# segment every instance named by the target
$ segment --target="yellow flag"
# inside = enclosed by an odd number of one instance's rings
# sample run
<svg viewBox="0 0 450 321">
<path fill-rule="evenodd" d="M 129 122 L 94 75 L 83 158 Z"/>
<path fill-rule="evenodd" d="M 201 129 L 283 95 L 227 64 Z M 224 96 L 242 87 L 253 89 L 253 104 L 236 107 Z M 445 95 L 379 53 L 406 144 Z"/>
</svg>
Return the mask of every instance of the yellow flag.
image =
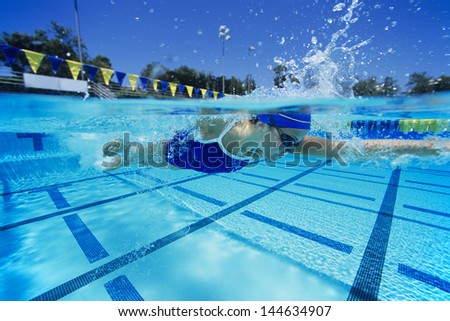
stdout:
<svg viewBox="0 0 450 321">
<path fill-rule="evenodd" d="M 103 78 L 106 85 L 109 86 L 110 82 L 111 79 L 114 72 L 113 70 L 105 68 L 100 68 L 100 69 L 102 73 Z"/>
<path fill-rule="evenodd" d="M 23 49 L 22 51 L 25 52 L 26 57 L 28 61 L 33 72 L 36 73 L 39 68 L 43 58 L 44 58 L 45 55 L 40 53 L 35 52 Z"/>
<path fill-rule="evenodd" d="M 73 79 L 75 80 L 77 79 L 82 67 L 82 64 L 79 62 L 70 60 L 66 60 L 66 61 L 69 66 Z"/>
<path fill-rule="evenodd" d="M 205 98 L 207 91 L 207 89 L 205 89 L 201 88 L 200 90 L 203 98 Z"/>
<path fill-rule="evenodd" d="M 169 83 L 170 89 L 173 97 L 174 95 L 175 97 L 176 91 L 178 86 L 177 83 Z"/>
<path fill-rule="evenodd" d="M 193 86 L 190 86 L 186 85 L 185 87 L 187 91 L 190 98 L 192 98 L 193 88 Z"/>
<path fill-rule="evenodd" d="M 153 88 L 156 92 L 157 90 L 157 89 L 159 81 L 160 80 L 156 79 L 153 81 Z"/>
<path fill-rule="evenodd" d="M 218 97 L 218 92 L 217 91 L 213 91 L 213 95 L 214 99 L 217 99 Z"/>
<path fill-rule="evenodd" d="M 135 89 L 137 80 L 139 76 L 134 74 L 128 74 L 128 76 L 133 92 Z"/>
</svg>

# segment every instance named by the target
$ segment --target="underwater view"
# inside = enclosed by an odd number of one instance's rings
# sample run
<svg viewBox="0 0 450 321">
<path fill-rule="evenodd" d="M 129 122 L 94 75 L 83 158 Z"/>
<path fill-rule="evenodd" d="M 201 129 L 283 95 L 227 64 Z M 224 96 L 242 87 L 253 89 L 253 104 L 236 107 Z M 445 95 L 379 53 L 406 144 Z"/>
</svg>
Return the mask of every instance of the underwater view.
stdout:
<svg viewBox="0 0 450 321">
<path fill-rule="evenodd" d="M 141 52 L 131 59 L 129 49 L 114 50 L 116 67 L 104 63 L 110 58 L 78 61 L 76 41 L 72 39 L 73 54 L 63 57 L 40 46 L 51 33 L 27 42 L 2 22 L 0 85 L 0 184 L 1 190 L 0 241 L 0 301 L 443 301 L 450 301 L 450 93 L 448 72 L 449 4 L 435 0 L 432 4 L 413 0 L 401 4 L 370 1 L 311 1 L 309 5 L 284 0 L 278 7 L 267 1 L 230 1 L 242 7 L 217 13 L 183 4 L 171 15 L 161 1 L 130 1 L 128 6 L 117 0 L 92 5 L 103 13 L 98 22 L 98 33 L 106 32 L 106 22 L 120 14 L 131 21 L 117 24 L 122 30 L 96 39 L 83 19 L 79 26 L 93 53 L 112 53 L 111 44 L 155 42 L 143 59 Z M 447 40 L 446 54 L 441 42 L 430 50 L 425 31 L 419 28 L 393 46 L 389 42 L 402 36 L 410 14 L 428 18 L 427 23 L 438 25 L 440 41 Z M 160 36 L 162 26 L 155 22 L 152 35 L 142 36 L 139 30 L 149 16 L 164 20 L 175 32 Z M 221 76 L 191 71 L 195 76 L 182 78 L 181 66 L 191 64 L 200 70 L 212 70 Z M 131 61 L 152 60 L 139 75 Z M 206 20 L 198 27 L 184 9 L 194 17 L 201 11 Z M 168 40 L 180 29 L 190 30 L 193 35 Z M 80 0 L 74 9 L 89 16 L 86 3 Z M 209 25 L 214 27 L 214 45 L 205 39 Z M 409 55 L 403 51 L 418 39 L 419 45 Z M 44 28 L 46 21 L 32 25 L 34 29 Z"/>
</svg>

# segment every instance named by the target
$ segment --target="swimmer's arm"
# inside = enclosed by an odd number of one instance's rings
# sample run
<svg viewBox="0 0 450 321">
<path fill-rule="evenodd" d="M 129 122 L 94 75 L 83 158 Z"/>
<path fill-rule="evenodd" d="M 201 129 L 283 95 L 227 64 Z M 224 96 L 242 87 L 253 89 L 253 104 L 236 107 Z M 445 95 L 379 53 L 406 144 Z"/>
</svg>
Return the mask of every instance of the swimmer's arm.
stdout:
<svg viewBox="0 0 450 321">
<path fill-rule="evenodd" d="M 441 141 L 433 139 L 428 139 L 426 140 L 366 140 L 361 142 L 363 146 L 363 151 L 369 155 L 385 155 L 398 156 L 402 155 L 427 156 L 434 156 L 450 150 L 450 141 Z"/>
<path fill-rule="evenodd" d="M 168 164 L 165 156 L 167 151 L 168 141 L 164 140 L 154 143 L 140 144 L 126 147 L 121 139 L 115 139 L 110 142 L 105 143 L 103 147 L 103 160 L 100 162 L 101 170 L 106 172 L 137 165 L 140 168 L 146 167 L 161 168 L 176 168 Z"/>
<path fill-rule="evenodd" d="M 402 155 L 429 156 L 439 155 L 440 153 L 450 151 L 450 141 L 428 140 L 377 140 L 339 141 L 311 136 L 306 136 L 304 140 L 295 149 L 295 153 L 299 153 L 310 156 L 328 159 L 337 158 L 342 158 L 349 156 L 353 160 L 357 159 L 362 160 L 366 160 L 375 157 L 393 157 Z"/>
</svg>

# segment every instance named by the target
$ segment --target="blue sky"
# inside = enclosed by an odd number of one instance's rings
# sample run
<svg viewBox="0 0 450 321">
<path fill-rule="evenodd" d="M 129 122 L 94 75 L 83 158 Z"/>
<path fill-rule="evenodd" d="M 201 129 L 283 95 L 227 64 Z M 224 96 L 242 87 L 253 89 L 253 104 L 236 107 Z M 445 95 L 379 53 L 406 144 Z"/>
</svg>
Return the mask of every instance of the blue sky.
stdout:
<svg viewBox="0 0 450 321">
<path fill-rule="evenodd" d="M 274 56 L 287 60 L 294 59 L 298 62 L 313 48 L 313 42 L 324 48 L 330 41 L 331 35 L 345 25 L 339 20 L 345 13 L 352 0 L 277 0 L 230 0 L 226 1 L 186 0 L 78 0 L 81 33 L 91 58 L 100 53 L 109 57 L 115 70 L 131 73 L 139 73 L 148 63 L 158 62 L 171 69 L 184 65 L 220 76 L 222 72 L 222 45 L 218 35 L 220 25 L 226 25 L 231 31 L 231 39 L 226 42 L 225 63 L 225 76 L 234 75 L 243 80 L 250 69 L 258 85 L 272 87 L 274 73 L 270 68 L 275 65 Z M 397 0 L 393 1 L 361 0 L 353 16 L 359 19 L 350 26 L 345 38 L 340 39 L 338 45 L 352 46 L 370 39 L 368 44 L 354 52 L 356 63 L 355 73 L 364 78 L 371 75 L 379 77 L 392 76 L 404 87 L 409 72 L 425 72 L 434 77 L 444 74 L 450 75 L 450 0 Z M 31 33 L 36 29 L 49 29 L 51 19 L 75 30 L 74 0 L 0 0 L 1 10 L 0 31 L 11 32 L 15 31 Z M 332 11 L 337 3 L 345 3 L 346 7 L 339 11 Z M 249 45 L 257 49 L 249 54 Z"/>
</svg>

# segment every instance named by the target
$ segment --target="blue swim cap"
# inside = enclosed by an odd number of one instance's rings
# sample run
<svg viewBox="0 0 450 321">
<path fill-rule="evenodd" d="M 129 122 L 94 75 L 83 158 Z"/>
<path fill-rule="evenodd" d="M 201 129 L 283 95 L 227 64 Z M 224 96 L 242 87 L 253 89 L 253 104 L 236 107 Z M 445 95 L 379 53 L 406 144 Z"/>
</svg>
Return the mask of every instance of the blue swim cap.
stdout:
<svg viewBox="0 0 450 321">
<path fill-rule="evenodd" d="M 280 127 L 299 129 L 308 130 L 311 128 L 311 114 L 303 114 L 281 113 L 276 114 L 259 114 L 256 116 L 258 120 L 269 125 Z"/>
</svg>

